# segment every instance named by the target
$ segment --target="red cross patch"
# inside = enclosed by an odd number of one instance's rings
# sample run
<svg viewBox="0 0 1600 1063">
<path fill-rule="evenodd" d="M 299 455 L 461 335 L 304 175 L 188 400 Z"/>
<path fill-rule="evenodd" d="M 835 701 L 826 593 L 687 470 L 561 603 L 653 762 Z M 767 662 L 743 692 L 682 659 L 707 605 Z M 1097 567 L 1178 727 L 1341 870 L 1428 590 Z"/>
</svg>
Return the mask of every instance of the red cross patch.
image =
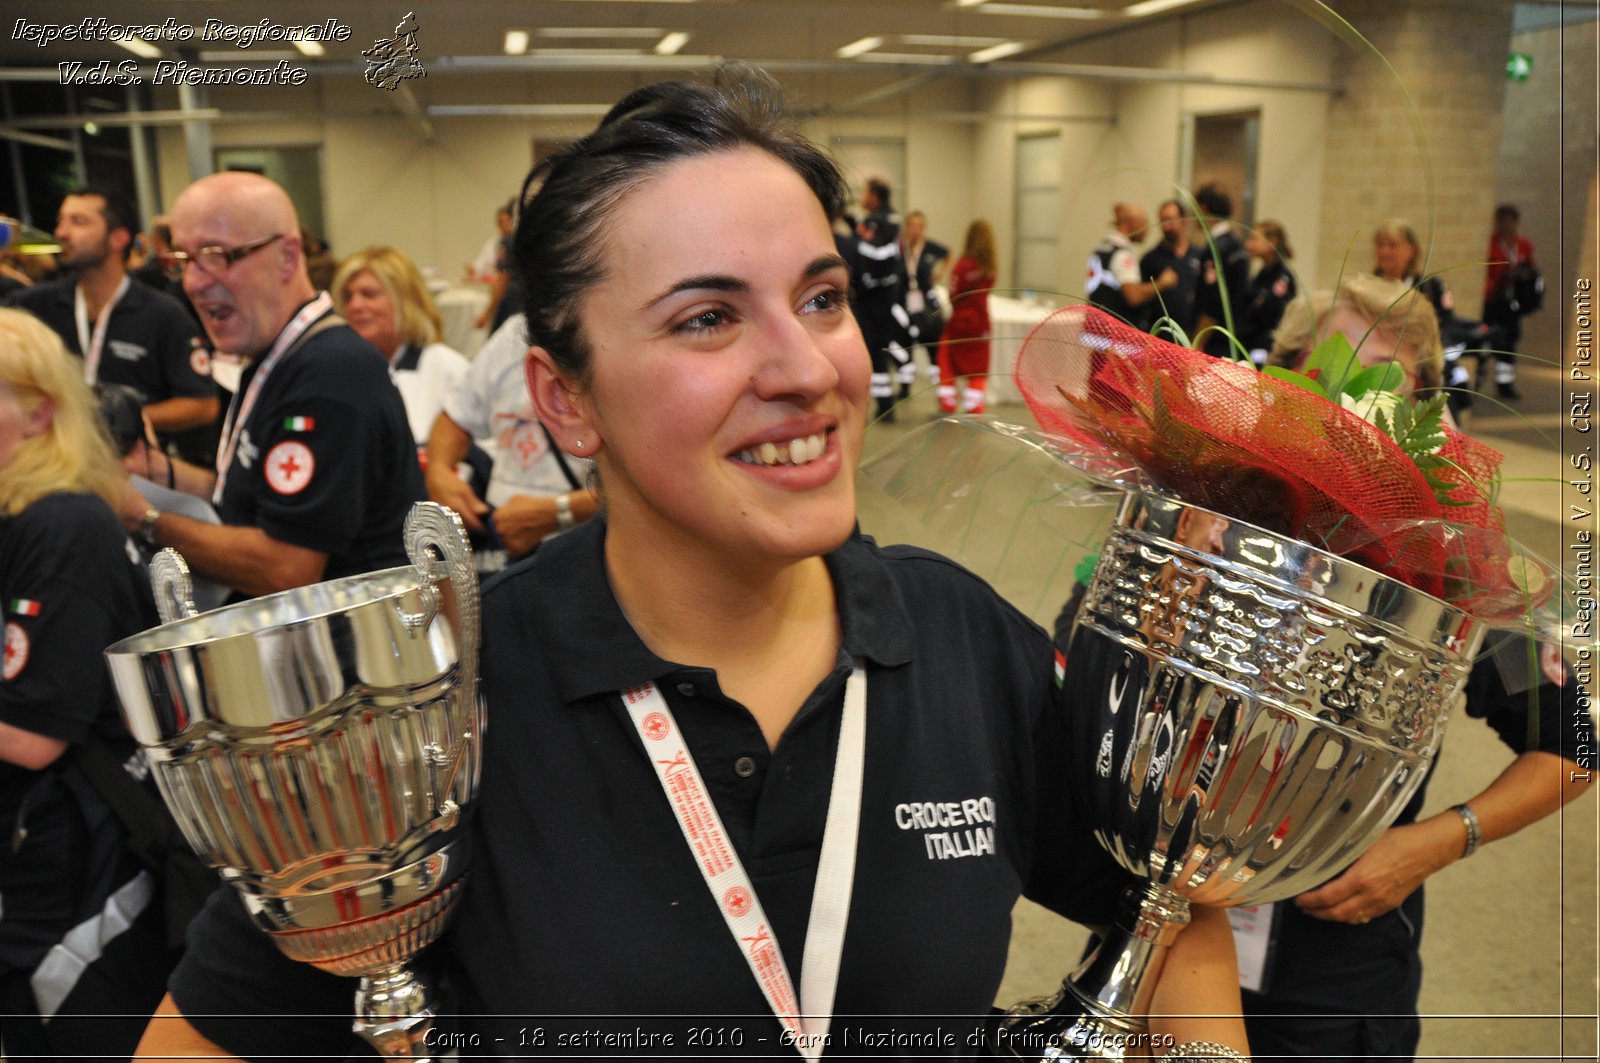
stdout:
<svg viewBox="0 0 1600 1063">
<path fill-rule="evenodd" d="M 190 353 L 190 367 L 198 376 L 207 377 L 211 375 L 211 361 L 209 352 L 202 347 L 196 346 Z"/>
<path fill-rule="evenodd" d="M 1285 297 L 1288 292 L 1288 278 L 1281 277 L 1274 282 L 1272 289 L 1273 294 L 1279 298 Z"/>
<path fill-rule="evenodd" d="M 748 891 L 740 886 L 735 886 L 726 891 L 723 896 L 722 901 L 725 912 L 730 916 L 741 917 L 749 911 L 751 906 L 751 897 Z"/>
<path fill-rule="evenodd" d="M 311 483 L 315 465 L 313 453 L 305 444 L 294 441 L 285 441 L 274 446 L 267 456 L 264 467 L 267 483 L 275 491 L 283 495 L 297 494 Z"/>
<path fill-rule="evenodd" d="M 652 740 L 657 741 L 664 739 L 669 735 L 671 729 L 670 724 L 665 715 L 659 712 L 651 712 L 646 715 L 642 722 L 643 731 L 646 737 Z"/>
<path fill-rule="evenodd" d="M 0 677 L 9 682 L 21 673 L 29 658 L 30 646 L 26 632 L 15 621 L 5 625 L 3 663 L 0 667 Z"/>
</svg>

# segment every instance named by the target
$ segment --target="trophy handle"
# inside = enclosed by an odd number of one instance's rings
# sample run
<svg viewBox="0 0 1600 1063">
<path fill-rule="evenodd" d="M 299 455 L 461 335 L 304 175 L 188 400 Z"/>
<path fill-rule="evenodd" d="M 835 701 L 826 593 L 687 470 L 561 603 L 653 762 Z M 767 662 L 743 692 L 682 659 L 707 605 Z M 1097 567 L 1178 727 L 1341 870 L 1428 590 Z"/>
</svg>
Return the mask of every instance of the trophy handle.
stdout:
<svg viewBox="0 0 1600 1063">
<path fill-rule="evenodd" d="M 463 686 L 469 697 L 475 697 L 480 620 L 477 577 L 464 525 L 452 510 L 434 502 L 417 502 L 405 520 L 403 539 L 408 556 L 424 578 L 424 613 L 414 621 L 424 626 L 438 604 L 436 585 L 445 578 L 452 584 L 459 627 L 457 634 L 461 648 L 460 656 Z"/>
<path fill-rule="evenodd" d="M 193 599 L 193 588 L 190 570 L 180 553 L 170 547 L 157 551 L 150 564 L 150 577 L 158 616 L 163 624 L 198 615 L 199 611 Z"/>
</svg>

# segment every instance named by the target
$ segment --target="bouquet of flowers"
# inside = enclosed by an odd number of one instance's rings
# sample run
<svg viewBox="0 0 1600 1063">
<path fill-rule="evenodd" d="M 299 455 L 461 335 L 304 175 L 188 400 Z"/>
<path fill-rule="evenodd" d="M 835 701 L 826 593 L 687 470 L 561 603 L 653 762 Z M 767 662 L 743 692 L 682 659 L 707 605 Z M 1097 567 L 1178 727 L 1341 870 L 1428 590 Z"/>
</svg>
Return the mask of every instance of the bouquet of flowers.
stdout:
<svg viewBox="0 0 1600 1063">
<path fill-rule="evenodd" d="M 1092 307 L 1074 306 L 1059 310 L 1030 333 L 1019 354 L 1015 380 L 1040 426 L 1065 441 L 1068 457 L 1086 471 L 1157 491 L 1345 556 L 1489 620 L 1511 621 L 1525 617 L 1555 589 L 1558 575 L 1509 539 L 1495 497 L 1500 454 L 1442 423 L 1443 397 L 1413 403 L 1396 393 L 1405 375 L 1393 364 L 1364 368 L 1342 335 L 1321 344 L 1300 373 L 1229 362 L 1147 335 Z"/>
</svg>

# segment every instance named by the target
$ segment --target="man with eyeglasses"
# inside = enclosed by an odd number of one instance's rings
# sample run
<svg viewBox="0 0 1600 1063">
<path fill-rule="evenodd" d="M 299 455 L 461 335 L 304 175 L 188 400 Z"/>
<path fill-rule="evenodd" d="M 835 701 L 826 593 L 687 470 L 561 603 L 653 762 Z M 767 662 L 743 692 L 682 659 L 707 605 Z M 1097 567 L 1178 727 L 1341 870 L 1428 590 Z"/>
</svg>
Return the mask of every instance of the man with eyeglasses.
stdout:
<svg viewBox="0 0 1600 1063">
<path fill-rule="evenodd" d="M 152 547 L 174 546 L 197 573 L 249 597 L 406 562 L 400 530 L 411 503 L 425 497 L 415 446 L 400 395 L 389 378 L 387 360 L 334 314 L 330 297 L 310 285 L 296 210 L 280 186 L 257 174 L 229 172 L 201 178 L 178 196 L 171 213 L 173 247 L 169 258 L 217 351 L 239 355 L 248 362 L 226 417 L 214 470 L 166 460 L 159 452 L 137 449 L 129 459 L 131 470 L 214 502 L 221 527 L 153 508 L 130 487 L 120 508 L 124 525 Z"/>
<path fill-rule="evenodd" d="M 133 387 L 145 401 L 144 418 L 166 440 L 183 431 L 212 423 L 220 413 L 217 390 L 211 376 L 209 351 L 193 319 L 174 297 L 132 282 L 126 263 L 137 225 L 128 197 L 112 188 L 83 187 L 63 197 L 54 234 L 61 247 L 59 260 L 72 276 L 22 290 L 12 297 L 11 305 L 27 310 L 59 334 L 70 353 L 81 357 L 86 380 Z"/>
</svg>

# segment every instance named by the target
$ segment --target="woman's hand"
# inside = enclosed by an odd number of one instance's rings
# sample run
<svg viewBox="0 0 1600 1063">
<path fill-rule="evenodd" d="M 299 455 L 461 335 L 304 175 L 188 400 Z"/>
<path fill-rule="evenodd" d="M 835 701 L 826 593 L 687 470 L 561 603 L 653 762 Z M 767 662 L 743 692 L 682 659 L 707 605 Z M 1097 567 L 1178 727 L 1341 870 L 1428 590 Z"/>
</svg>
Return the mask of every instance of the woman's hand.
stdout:
<svg viewBox="0 0 1600 1063">
<path fill-rule="evenodd" d="M 559 523 L 554 499 L 517 495 L 495 509 L 494 520 L 495 528 L 506 546 L 508 557 L 517 558 L 528 554 L 546 537 L 558 529 Z"/>
<path fill-rule="evenodd" d="M 1454 811 L 1421 822 L 1389 829 L 1343 874 L 1321 887 L 1297 897 L 1294 902 L 1308 915 L 1319 919 L 1361 925 L 1396 908 L 1431 875 L 1462 856 L 1466 832 Z"/>
<path fill-rule="evenodd" d="M 450 467 L 430 461 L 428 471 L 425 476 L 426 488 L 430 499 L 456 512 L 469 532 L 483 534 L 486 529 L 482 518 L 489 513 L 490 507 L 475 494 L 470 486 Z"/>
</svg>

